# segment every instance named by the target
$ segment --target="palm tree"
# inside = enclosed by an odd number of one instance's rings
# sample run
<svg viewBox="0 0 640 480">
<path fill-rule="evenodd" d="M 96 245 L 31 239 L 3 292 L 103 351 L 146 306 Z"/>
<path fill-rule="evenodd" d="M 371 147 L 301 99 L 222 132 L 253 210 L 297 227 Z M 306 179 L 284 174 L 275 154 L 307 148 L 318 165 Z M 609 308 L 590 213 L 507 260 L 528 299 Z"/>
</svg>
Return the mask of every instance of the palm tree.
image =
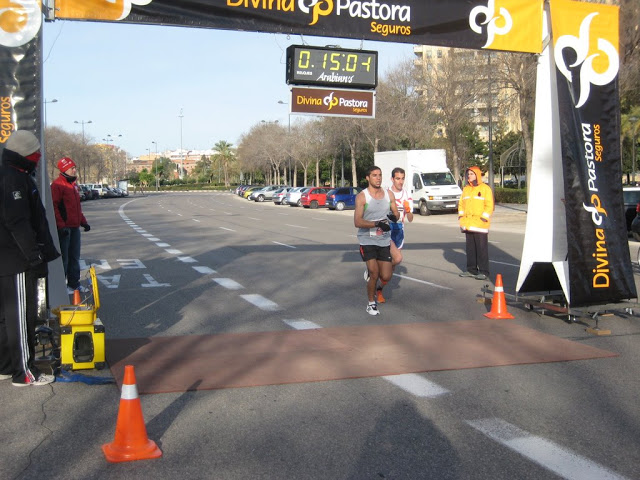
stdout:
<svg viewBox="0 0 640 480">
<path fill-rule="evenodd" d="M 229 168 L 230 164 L 235 158 L 235 153 L 233 149 L 233 144 L 222 140 L 220 140 L 214 145 L 213 150 L 217 153 L 213 156 L 215 156 L 222 166 L 224 175 L 225 188 L 230 186 L 229 179 Z"/>
</svg>

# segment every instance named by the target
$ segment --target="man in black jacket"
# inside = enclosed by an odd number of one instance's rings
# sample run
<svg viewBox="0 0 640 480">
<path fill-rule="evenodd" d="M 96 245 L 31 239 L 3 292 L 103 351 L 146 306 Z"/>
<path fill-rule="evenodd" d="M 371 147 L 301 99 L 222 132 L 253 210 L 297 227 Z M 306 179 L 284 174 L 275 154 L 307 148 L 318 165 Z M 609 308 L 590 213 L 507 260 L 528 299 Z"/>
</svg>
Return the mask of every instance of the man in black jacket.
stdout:
<svg viewBox="0 0 640 480">
<path fill-rule="evenodd" d="M 34 365 L 35 343 L 35 325 L 37 317 L 37 279 L 47 276 L 47 263 L 60 255 L 56 250 L 51 237 L 45 211 L 33 175 L 40 159 L 40 143 L 33 133 L 18 129 L 11 134 L 2 153 L 2 164 L 0 168 L 0 380 L 11 378 L 13 386 L 45 385 L 54 382 L 55 376 L 41 374 Z"/>
</svg>

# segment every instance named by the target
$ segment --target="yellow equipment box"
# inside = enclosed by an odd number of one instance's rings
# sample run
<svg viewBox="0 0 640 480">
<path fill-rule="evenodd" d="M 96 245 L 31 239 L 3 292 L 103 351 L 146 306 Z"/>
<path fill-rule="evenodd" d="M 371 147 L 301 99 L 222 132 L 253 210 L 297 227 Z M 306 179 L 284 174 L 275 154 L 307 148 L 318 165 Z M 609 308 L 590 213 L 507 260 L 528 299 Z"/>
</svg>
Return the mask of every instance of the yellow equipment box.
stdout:
<svg viewBox="0 0 640 480">
<path fill-rule="evenodd" d="M 60 332 L 61 360 L 61 368 L 67 370 L 94 369 L 100 370 L 105 367 L 105 329 L 99 317 L 92 325 L 75 325 L 61 326 Z"/>
<path fill-rule="evenodd" d="M 84 325 L 91 325 L 97 320 L 97 311 L 100 307 L 100 303 L 98 287 L 98 283 L 94 267 L 90 267 L 90 275 L 92 287 L 94 304 L 84 303 L 77 305 L 60 305 L 59 310 L 60 324 L 63 328 L 65 326 Z"/>
</svg>

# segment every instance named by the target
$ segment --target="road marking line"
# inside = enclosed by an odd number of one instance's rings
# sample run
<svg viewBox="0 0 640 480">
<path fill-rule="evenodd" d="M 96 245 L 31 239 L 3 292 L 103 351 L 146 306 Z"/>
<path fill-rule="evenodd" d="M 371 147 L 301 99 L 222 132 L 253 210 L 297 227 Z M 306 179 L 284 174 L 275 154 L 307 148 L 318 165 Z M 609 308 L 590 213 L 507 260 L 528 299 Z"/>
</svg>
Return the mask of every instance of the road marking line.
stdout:
<svg viewBox="0 0 640 480">
<path fill-rule="evenodd" d="M 272 241 L 272 243 L 283 246 L 294 249 L 298 248 L 294 246 L 293 246 L 283 243 L 275 241 Z"/>
<path fill-rule="evenodd" d="M 235 230 L 224 227 L 218 227 L 221 229 L 233 232 L 235 232 Z"/>
<path fill-rule="evenodd" d="M 285 225 L 290 226 L 296 228 L 300 228 L 307 229 L 308 227 L 301 226 L 289 224 L 285 224 Z"/>
<path fill-rule="evenodd" d="M 294 320 L 292 319 L 284 319 L 283 322 L 287 324 L 293 328 L 297 330 L 318 329 L 322 328 L 321 326 L 313 322 L 303 319 Z"/>
<path fill-rule="evenodd" d="M 145 233 L 143 234 L 142 235 L 142 236 L 147 237 L 151 237 L 155 236 L 153 234 Z"/>
<path fill-rule="evenodd" d="M 166 249 L 165 251 L 169 252 L 167 253 L 178 255 L 183 253 L 183 252 L 177 249 Z"/>
<path fill-rule="evenodd" d="M 261 221 L 260 219 L 252 217 L 247 217 L 247 218 L 257 221 Z"/>
<path fill-rule="evenodd" d="M 193 266 L 192 268 L 198 272 L 202 274 L 213 274 L 217 273 L 216 271 L 208 267 L 204 266 Z"/>
<path fill-rule="evenodd" d="M 147 238 L 149 241 L 156 242 L 160 241 L 160 239 L 156 237 L 149 237 Z"/>
<path fill-rule="evenodd" d="M 194 221 L 199 223 L 202 221 L 195 219 L 191 219 Z"/>
<path fill-rule="evenodd" d="M 448 390 L 416 374 L 402 374 L 398 375 L 383 376 L 384 379 L 415 396 L 422 397 L 431 398 L 445 394 L 450 393 Z"/>
<path fill-rule="evenodd" d="M 214 278 L 213 281 L 217 283 L 223 287 L 228 289 L 231 290 L 237 290 L 245 288 L 242 285 L 235 281 L 229 278 Z"/>
<path fill-rule="evenodd" d="M 178 260 L 185 263 L 197 263 L 197 260 L 191 257 L 187 256 L 185 257 L 178 257 Z"/>
<path fill-rule="evenodd" d="M 276 303 L 269 300 L 261 295 L 257 294 L 248 294 L 246 295 L 239 295 L 245 300 L 263 310 L 271 311 L 275 311 L 281 309 Z"/>
<path fill-rule="evenodd" d="M 178 213 L 176 214 L 179 216 L 184 216 L 182 214 Z"/>
<path fill-rule="evenodd" d="M 403 275 L 394 273 L 393 276 L 397 276 L 397 277 L 416 282 L 421 283 L 432 286 L 437 288 L 449 290 L 452 290 L 452 288 L 443 286 L 429 282 L 417 279 Z"/>
<path fill-rule="evenodd" d="M 501 262 L 492 260 L 489 261 L 492 263 L 493 263 L 510 266 L 515 267 L 520 267 L 520 265 L 513 264 L 505 262 Z"/>
<path fill-rule="evenodd" d="M 159 247 L 165 248 L 166 247 L 170 247 L 170 244 L 161 242 L 155 244 Z"/>
<path fill-rule="evenodd" d="M 468 421 L 468 424 L 490 438 L 533 461 L 543 467 L 568 480 L 622 480 L 626 478 L 606 468 L 551 441 L 541 437 L 533 435 L 499 418 L 490 418 Z"/>
</svg>

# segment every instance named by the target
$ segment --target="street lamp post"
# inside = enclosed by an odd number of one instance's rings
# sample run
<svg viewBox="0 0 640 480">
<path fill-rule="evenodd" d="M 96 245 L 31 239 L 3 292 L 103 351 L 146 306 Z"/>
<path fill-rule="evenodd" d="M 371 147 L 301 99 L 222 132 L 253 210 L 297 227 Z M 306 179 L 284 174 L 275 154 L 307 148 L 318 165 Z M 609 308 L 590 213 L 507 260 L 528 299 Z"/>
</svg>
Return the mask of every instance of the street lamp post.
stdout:
<svg viewBox="0 0 640 480">
<path fill-rule="evenodd" d="M 291 170 L 291 156 L 289 152 L 288 155 L 288 169 L 289 183 L 290 181 L 293 187 L 293 182 Z M 290 140 L 291 129 L 291 112 L 289 112 L 288 115 L 288 130 L 289 142 L 291 139 Z M 283 105 L 289 105 L 289 103 L 280 100 L 276 103 Z"/>
<path fill-rule="evenodd" d="M 113 143 L 117 149 L 119 149 L 118 145 L 115 144 L 115 137 L 110 134 L 108 134 L 107 137 Z M 126 153 L 125 155 L 125 159 L 123 175 L 123 180 L 126 175 Z M 122 134 L 117 134 L 117 138 L 121 138 L 122 136 Z M 115 184 L 115 171 L 114 173 L 114 186 Z"/>
<path fill-rule="evenodd" d="M 638 127 L 640 124 L 639 117 L 629 117 L 629 121 L 633 123 L 634 125 L 632 140 L 632 183 L 635 187 L 636 183 L 636 147 Z"/>
<path fill-rule="evenodd" d="M 57 103 L 58 101 L 57 99 L 47 100 L 45 98 L 43 102 L 44 106 L 44 128 L 46 132 L 47 120 L 47 104 L 50 103 Z"/>
<path fill-rule="evenodd" d="M 159 187 L 158 168 L 158 157 L 157 153 L 158 149 L 158 145 L 156 141 L 152 141 L 151 143 L 156 145 L 155 146 L 156 153 L 154 161 L 155 165 L 156 188 L 156 192 L 159 191 Z"/>
<path fill-rule="evenodd" d="M 86 120 L 77 121 L 77 120 L 73 122 L 80 125 L 81 123 L 82 129 L 82 142 L 83 148 L 84 150 L 85 144 L 85 132 L 84 128 L 85 124 L 91 124 L 92 122 L 91 120 L 85 121 Z M 83 182 L 86 182 L 86 163 L 85 159 L 82 160 L 83 166 Z M 85 153 L 83 150 L 83 155 Z"/>
<path fill-rule="evenodd" d="M 183 128 L 183 123 L 182 123 L 184 115 L 183 114 L 183 110 L 181 107 L 180 111 L 180 115 L 178 116 L 180 119 L 180 162 L 181 160 L 179 178 L 182 179 L 183 175 L 183 170 L 184 166 L 183 159 Z"/>
</svg>

